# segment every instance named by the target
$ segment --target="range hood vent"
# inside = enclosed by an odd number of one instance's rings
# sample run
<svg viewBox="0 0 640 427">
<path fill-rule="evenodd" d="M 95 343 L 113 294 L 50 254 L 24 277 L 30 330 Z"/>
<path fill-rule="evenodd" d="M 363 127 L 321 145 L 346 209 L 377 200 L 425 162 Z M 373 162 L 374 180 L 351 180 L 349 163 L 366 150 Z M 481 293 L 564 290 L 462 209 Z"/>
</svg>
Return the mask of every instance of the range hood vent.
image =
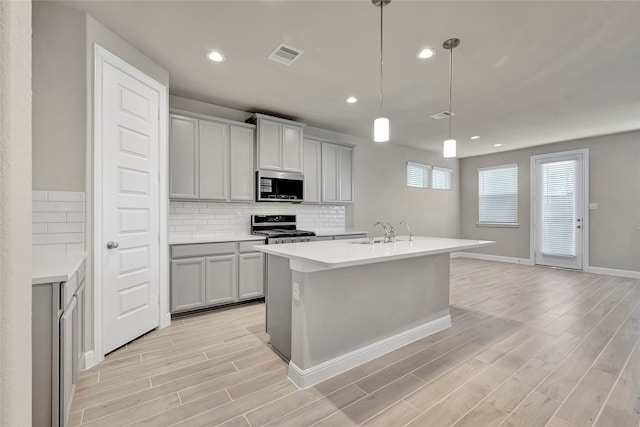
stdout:
<svg viewBox="0 0 640 427">
<path fill-rule="evenodd" d="M 450 111 L 446 110 L 432 115 L 430 115 L 430 117 L 436 120 L 439 120 L 447 118 L 450 116 L 455 116 L 455 113 L 451 113 Z"/>
<path fill-rule="evenodd" d="M 302 50 L 293 47 L 282 43 L 269 55 L 269 59 L 282 64 L 286 65 L 290 65 L 304 53 Z"/>
</svg>

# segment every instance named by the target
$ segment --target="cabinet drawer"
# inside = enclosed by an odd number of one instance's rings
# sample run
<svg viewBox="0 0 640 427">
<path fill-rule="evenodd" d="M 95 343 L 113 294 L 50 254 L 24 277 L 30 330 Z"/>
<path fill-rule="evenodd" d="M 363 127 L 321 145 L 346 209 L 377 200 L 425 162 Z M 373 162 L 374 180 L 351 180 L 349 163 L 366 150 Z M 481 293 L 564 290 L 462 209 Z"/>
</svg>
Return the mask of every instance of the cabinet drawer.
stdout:
<svg viewBox="0 0 640 427">
<path fill-rule="evenodd" d="M 253 246 L 262 245 L 266 243 L 262 240 L 258 241 L 253 241 L 239 242 L 239 252 L 241 253 L 252 252 L 256 252 L 256 251 Z"/>
<path fill-rule="evenodd" d="M 225 242 L 223 243 L 212 243 L 188 245 L 178 245 L 172 246 L 171 254 L 172 258 L 192 257 L 199 256 L 204 256 L 235 253 L 235 242 Z"/>
<path fill-rule="evenodd" d="M 70 279 L 62 284 L 61 289 L 61 298 L 60 300 L 61 310 L 64 310 L 68 306 L 77 290 L 78 284 L 78 272 L 76 272 Z"/>
</svg>

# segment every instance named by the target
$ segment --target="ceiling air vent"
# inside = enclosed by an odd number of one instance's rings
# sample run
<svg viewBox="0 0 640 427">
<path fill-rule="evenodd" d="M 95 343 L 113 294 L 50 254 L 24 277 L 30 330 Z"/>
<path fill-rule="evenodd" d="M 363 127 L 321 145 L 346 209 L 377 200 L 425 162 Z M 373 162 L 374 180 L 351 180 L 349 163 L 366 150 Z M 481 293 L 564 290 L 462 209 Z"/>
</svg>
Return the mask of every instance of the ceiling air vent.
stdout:
<svg viewBox="0 0 640 427">
<path fill-rule="evenodd" d="M 280 63 L 286 65 L 290 65 L 300 56 L 304 53 L 303 51 L 282 43 L 269 55 L 269 59 Z"/>
<path fill-rule="evenodd" d="M 454 114 L 456 113 L 451 113 L 447 110 L 431 115 L 430 116 L 430 117 L 436 120 L 439 120 L 447 118 L 451 115 L 452 116 L 456 115 Z"/>
</svg>

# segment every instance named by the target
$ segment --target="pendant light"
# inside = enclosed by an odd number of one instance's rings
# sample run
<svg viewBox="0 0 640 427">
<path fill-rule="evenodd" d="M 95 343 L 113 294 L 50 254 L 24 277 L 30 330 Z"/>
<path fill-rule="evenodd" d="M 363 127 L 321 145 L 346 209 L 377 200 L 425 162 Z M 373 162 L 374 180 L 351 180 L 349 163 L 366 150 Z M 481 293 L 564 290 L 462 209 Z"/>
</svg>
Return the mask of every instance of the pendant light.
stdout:
<svg viewBox="0 0 640 427">
<path fill-rule="evenodd" d="M 453 54 L 453 49 L 457 47 L 460 43 L 460 40 L 457 38 L 453 38 L 446 40 L 443 44 L 443 48 L 450 50 L 449 73 L 449 128 L 448 139 L 444 141 L 443 146 L 443 157 L 456 157 L 456 140 L 452 138 L 451 134 L 452 112 L 452 74 L 453 62 L 452 58 Z"/>
<path fill-rule="evenodd" d="M 377 7 L 380 7 L 380 82 L 380 116 L 374 120 L 374 142 L 385 142 L 389 141 L 389 119 L 383 116 L 383 8 L 392 0 L 372 0 L 372 4 Z"/>
</svg>

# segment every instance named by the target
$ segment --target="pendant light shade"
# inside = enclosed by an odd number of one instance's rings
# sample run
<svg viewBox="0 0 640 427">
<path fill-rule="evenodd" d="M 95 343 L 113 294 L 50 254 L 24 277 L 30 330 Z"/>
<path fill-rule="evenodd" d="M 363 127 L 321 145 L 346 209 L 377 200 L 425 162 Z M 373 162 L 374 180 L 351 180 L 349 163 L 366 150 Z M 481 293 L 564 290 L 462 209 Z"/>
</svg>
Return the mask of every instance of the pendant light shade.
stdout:
<svg viewBox="0 0 640 427">
<path fill-rule="evenodd" d="M 377 7 L 380 7 L 380 116 L 374 120 L 374 142 L 386 142 L 390 140 L 389 119 L 383 116 L 384 99 L 383 96 L 383 21 L 383 8 L 392 0 L 372 0 L 372 4 Z"/>
<path fill-rule="evenodd" d="M 456 140 L 454 139 L 448 139 L 444 141 L 443 148 L 443 157 L 447 158 L 452 157 L 456 157 Z"/>
<path fill-rule="evenodd" d="M 374 142 L 385 142 L 389 141 L 389 137 L 390 133 L 389 128 L 389 119 L 387 118 L 381 117 L 374 120 Z"/>
<path fill-rule="evenodd" d="M 452 82 L 453 60 L 452 61 L 453 53 L 453 49 L 460 44 L 460 40 L 456 38 L 446 40 L 443 44 L 443 48 L 450 50 L 449 73 L 449 111 L 449 128 L 448 139 L 443 142 L 443 157 L 447 158 L 456 157 L 456 140 L 452 138 L 451 134 L 452 114 Z"/>
</svg>

